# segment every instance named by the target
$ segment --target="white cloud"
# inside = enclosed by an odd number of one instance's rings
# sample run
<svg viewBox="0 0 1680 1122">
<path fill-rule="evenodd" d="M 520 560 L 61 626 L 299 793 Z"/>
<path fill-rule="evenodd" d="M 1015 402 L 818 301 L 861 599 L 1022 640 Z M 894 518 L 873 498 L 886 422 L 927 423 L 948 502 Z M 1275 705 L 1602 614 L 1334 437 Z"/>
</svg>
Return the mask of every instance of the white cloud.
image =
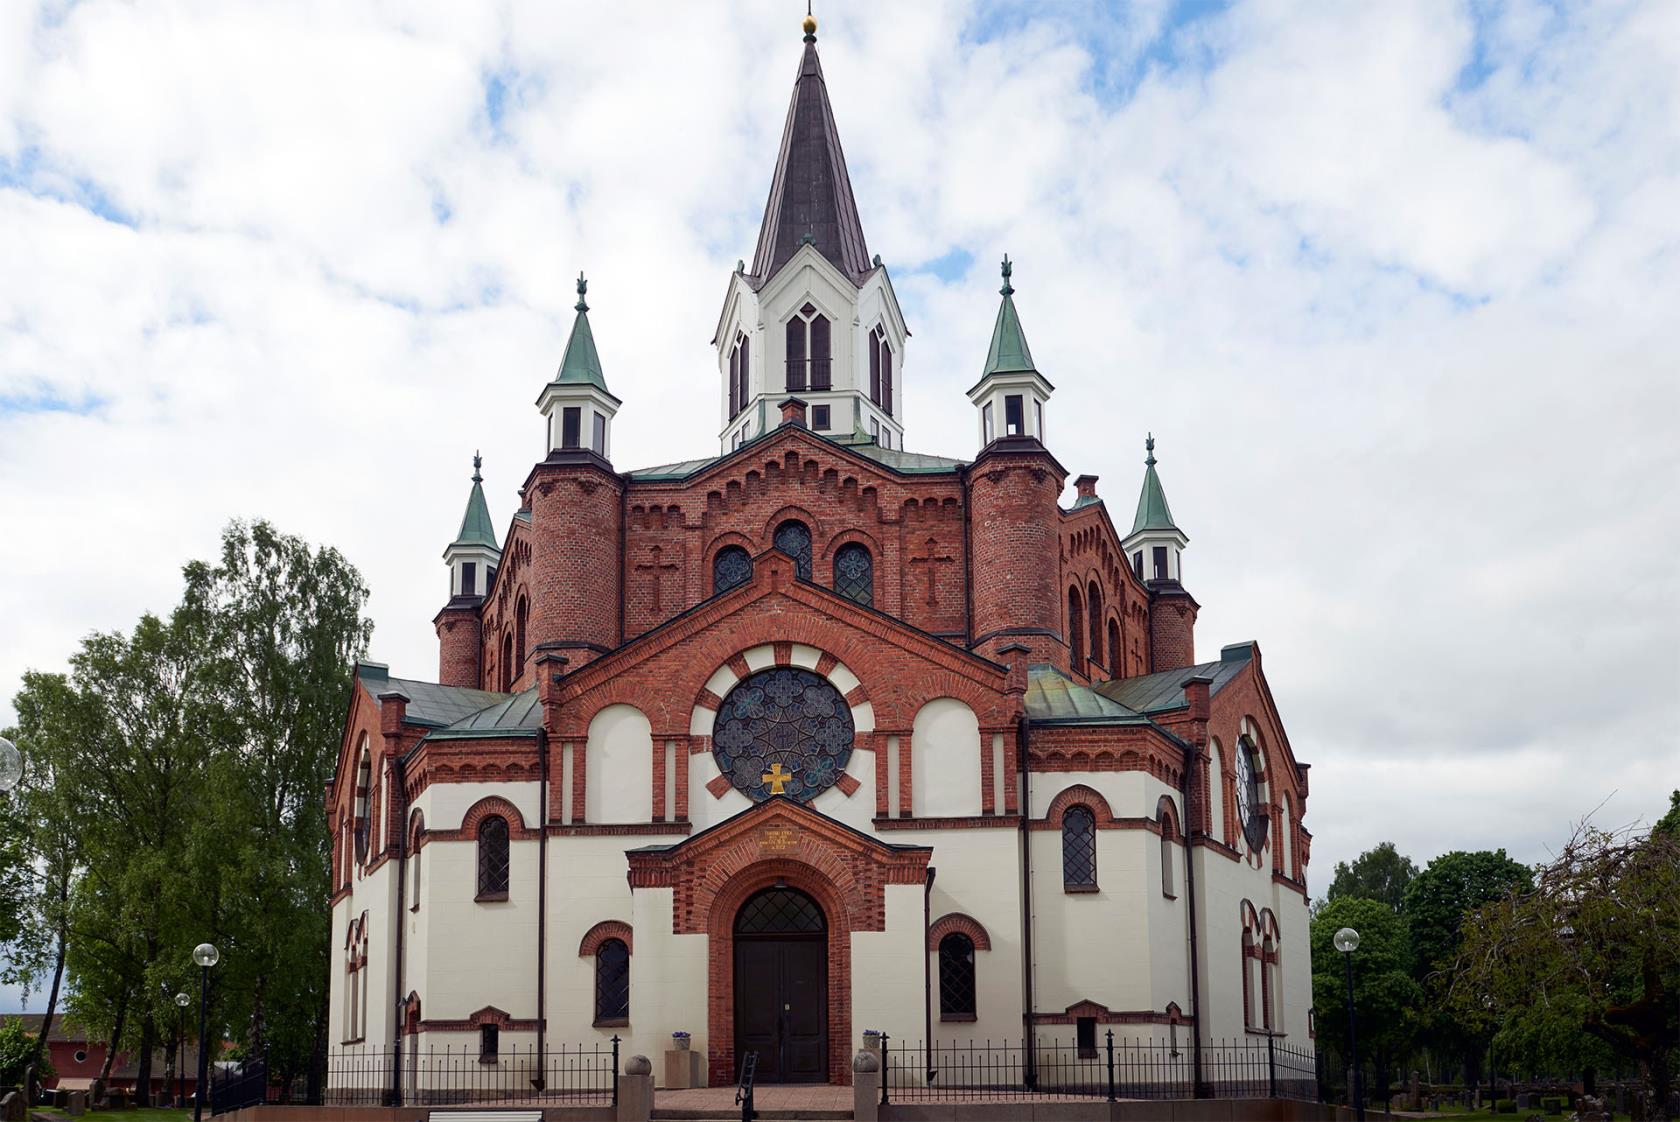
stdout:
<svg viewBox="0 0 1680 1122">
<path fill-rule="evenodd" d="M 1621 816 L 1658 812 L 1680 764 L 1680 504 L 1680 359 L 1680 29 L 1673 5 L 1628 3 L 1567 12 L 1516 2 L 1481 16 L 1450 5 L 1236 6 L 1176 28 L 1161 6 L 1091 25 L 1046 6 L 981 11 L 948 3 L 850 5 L 823 17 L 823 59 L 871 247 L 888 261 L 915 332 L 905 376 L 912 447 L 969 454 L 974 428 L 959 395 L 974 379 L 995 310 L 995 259 L 1009 250 L 1033 352 L 1053 381 L 1052 447 L 1073 471 L 1095 471 L 1119 522 L 1131 513 L 1144 431 L 1155 429 L 1173 509 L 1193 539 L 1186 573 L 1203 607 L 1200 650 L 1257 637 L 1298 754 L 1312 764 L 1317 887 L 1334 862 L 1388 836 L 1421 859 L 1448 848 L 1501 843 L 1528 859 L 1613 789 Z M 86 4 L 0 11 L 0 401 L 99 403 L 88 415 L 0 405 L 1 692 L 8 700 L 24 667 L 59 668 L 79 636 L 172 604 L 182 562 L 209 555 L 227 518 L 256 515 L 344 550 L 374 587 L 375 656 L 419 676 L 436 665 L 431 627 L 473 448 L 482 447 L 498 520 L 540 449 L 533 398 L 559 358 L 579 268 L 591 275 L 592 320 L 621 412 L 614 453 L 624 468 L 715 450 L 716 367 L 706 347 L 729 267 L 751 253 L 800 44 L 782 4 L 415 6 Z M 973 264 L 950 280 L 921 268 L 956 249 Z M 503 90 L 498 121 L 485 103 L 492 75 Z"/>
</svg>

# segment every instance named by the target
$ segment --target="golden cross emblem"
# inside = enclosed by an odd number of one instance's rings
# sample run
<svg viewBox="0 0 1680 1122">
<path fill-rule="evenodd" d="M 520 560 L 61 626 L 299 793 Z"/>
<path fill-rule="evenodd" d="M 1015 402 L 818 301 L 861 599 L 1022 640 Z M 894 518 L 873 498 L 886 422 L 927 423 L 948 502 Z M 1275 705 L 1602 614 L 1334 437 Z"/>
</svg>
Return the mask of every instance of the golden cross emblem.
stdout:
<svg viewBox="0 0 1680 1122">
<path fill-rule="evenodd" d="M 769 785 L 771 795 L 777 795 L 784 794 L 786 785 L 793 777 L 793 773 L 785 771 L 781 762 L 773 763 L 771 770 L 761 776 L 761 781 Z"/>
</svg>

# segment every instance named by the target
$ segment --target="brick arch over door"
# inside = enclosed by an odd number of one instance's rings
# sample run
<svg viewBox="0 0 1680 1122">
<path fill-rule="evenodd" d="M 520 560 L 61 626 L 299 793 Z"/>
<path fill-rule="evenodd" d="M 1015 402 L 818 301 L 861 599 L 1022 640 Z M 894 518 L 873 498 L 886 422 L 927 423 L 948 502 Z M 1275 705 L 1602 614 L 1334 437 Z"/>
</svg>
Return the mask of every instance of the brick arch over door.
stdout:
<svg viewBox="0 0 1680 1122">
<path fill-rule="evenodd" d="M 807 894 L 822 908 L 827 922 L 828 1083 L 849 1085 L 851 1045 L 851 937 L 854 927 L 847 900 L 857 900 L 856 890 L 848 891 L 810 864 L 787 858 L 772 858 L 733 872 L 713 898 L 707 917 L 708 951 L 708 1046 L 710 1082 L 715 1086 L 728 1086 L 736 1077 L 734 1006 L 734 922 L 741 907 L 751 897 L 765 888 L 784 886 Z"/>
</svg>

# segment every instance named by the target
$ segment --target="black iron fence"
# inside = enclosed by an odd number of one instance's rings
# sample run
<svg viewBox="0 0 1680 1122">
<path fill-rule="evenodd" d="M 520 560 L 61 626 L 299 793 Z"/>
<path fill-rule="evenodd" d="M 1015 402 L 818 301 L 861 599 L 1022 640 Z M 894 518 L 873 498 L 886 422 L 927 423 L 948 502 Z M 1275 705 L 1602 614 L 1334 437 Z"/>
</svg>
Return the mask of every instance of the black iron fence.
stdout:
<svg viewBox="0 0 1680 1122">
<path fill-rule="evenodd" d="M 256 1057 L 233 1066 L 220 1067 L 212 1072 L 209 1104 L 212 1114 L 217 1115 L 264 1103 L 267 1099 L 269 1080 L 266 1058 Z"/>
<path fill-rule="evenodd" d="M 604 1105 L 616 1103 L 616 1073 L 619 1068 L 620 1039 L 615 1035 L 608 1043 L 547 1045 L 540 1051 L 534 1046 L 501 1046 L 492 1054 L 481 1054 L 476 1035 L 469 1046 L 436 1048 L 378 1046 L 349 1048 L 328 1052 L 322 1097 L 323 1104 L 361 1106 L 515 1104 L 519 1103 Z"/>
<path fill-rule="evenodd" d="M 1100 1040 L 1082 1042 L 1071 1036 L 1036 1035 L 1026 1040 L 911 1043 L 883 1035 L 882 1103 L 1080 1099 L 1285 1098 L 1312 1102 L 1319 1098 L 1316 1053 L 1271 1038 L 1202 1043 L 1199 1080 L 1192 1043 L 1117 1038 L 1110 1029 Z"/>
</svg>

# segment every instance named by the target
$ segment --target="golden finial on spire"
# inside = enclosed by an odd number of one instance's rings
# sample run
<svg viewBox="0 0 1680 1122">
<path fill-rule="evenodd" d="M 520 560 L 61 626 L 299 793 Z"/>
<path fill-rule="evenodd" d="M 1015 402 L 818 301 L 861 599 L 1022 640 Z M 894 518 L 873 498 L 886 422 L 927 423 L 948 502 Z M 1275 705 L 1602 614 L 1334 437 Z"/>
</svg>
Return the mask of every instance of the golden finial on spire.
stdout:
<svg viewBox="0 0 1680 1122">
<path fill-rule="evenodd" d="M 811 10 L 811 2 L 808 0 L 807 10 L 807 14 L 802 24 L 805 36 L 807 42 L 814 41 L 817 27 L 817 23 Z"/>
</svg>

